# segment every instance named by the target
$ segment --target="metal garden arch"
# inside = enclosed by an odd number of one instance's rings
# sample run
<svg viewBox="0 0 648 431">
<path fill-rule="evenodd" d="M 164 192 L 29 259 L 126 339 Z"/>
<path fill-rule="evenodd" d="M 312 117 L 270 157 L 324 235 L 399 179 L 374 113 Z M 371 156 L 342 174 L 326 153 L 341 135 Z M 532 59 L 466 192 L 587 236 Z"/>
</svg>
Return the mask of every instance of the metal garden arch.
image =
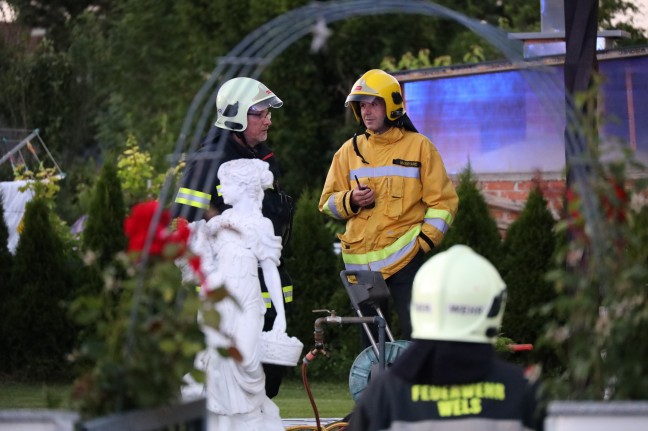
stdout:
<svg viewBox="0 0 648 431">
<path fill-rule="evenodd" d="M 243 76 L 258 78 L 267 66 L 294 42 L 314 32 L 317 37 L 317 28 L 327 24 L 355 17 L 393 13 L 400 14 L 415 14 L 453 20 L 474 32 L 495 47 L 510 61 L 524 70 L 522 50 L 522 43 L 518 40 L 509 39 L 508 34 L 502 30 L 432 2 L 423 0 L 340 0 L 328 2 L 314 1 L 300 8 L 288 12 L 271 20 L 250 33 L 225 56 L 217 58 L 217 65 L 195 96 L 185 116 L 173 153 L 169 158 L 171 167 L 175 167 L 183 154 L 193 155 L 211 119 L 212 123 L 215 116 L 215 99 L 221 84 L 234 77 Z M 579 127 L 570 127 L 579 123 L 570 103 L 557 103 L 541 96 L 550 92 L 564 92 L 563 82 L 551 74 L 536 69 L 526 74 L 527 82 L 541 98 L 548 112 L 567 112 L 566 145 L 575 149 L 571 154 L 587 154 L 585 138 Z M 584 158 L 569 161 L 574 168 L 574 184 L 583 197 L 584 215 L 597 227 L 600 214 L 593 194 L 583 192 L 589 188 L 587 182 L 587 166 L 589 162 Z M 153 236 L 153 227 L 157 225 L 162 209 L 162 205 L 152 221 L 147 243 L 144 248 L 143 259 L 146 262 Z M 168 175 L 159 195 L 160 203 L 167 203 L 172 182 L 172 175 Z M 135 295 L 133 309 L 135 310 L 143 283 L 139 282 Z M 143 270 L 139 275 L 142 282 L 145 276 Z M 135 320 L 134 314 L 131 319 L 131 326 Z M 205 157 L 215 156 L 204 153 Z"/>
<path fill-rule="evenodd" d="M 243 76 L 258 78 L 269 64 L 295 41 L 312 33 L 317 37 L 316 27 L 355 17 L 392 13 L 403 14 L 415 14 L 453 20 L 474 32 L 495 47 L 512 63 L 523 66 L 522 42 L 508 38 L 507 32 L 430 1 L 422 0 L 339 0 L 328 2 L 314 1 L 300 8 L 290 11 L 267 22 L 250 33 L 225 56 L 217 58 L 217 65 L 195 96 L 185 116 L 173 153 L 170 158 L 172 166 L 177 164 L 182 154 L 192 154 L 197 148 L 201 138 L 208 127 L 208 122 L 215 120 L 215 99 L 221 84 L 234 77 Z M 525 74 L 527 83 L 543 101 L 547 112 L 563 112 L 566 105 L 542 96 L 552 92 L 564 92 L 563 82 L 554 75 L 536 69 Z M 572 103 L 567 103 L 567 118 L 566 145 L 575 150 L 571 154 L 586 154 L 586 143 L 578 127 L 570 127 L 577 123 L 576 116 L 571 107 Z M 584 186 L 587 160 L 569 160 L 574 166 L 574 180 L 577 187 Z M 159 197 L 161 202 L 167 202 L 171 182 L 167 179 Z M 595 201 L 584 202 L 585 212 L 596 218 Z"/>
</svg>

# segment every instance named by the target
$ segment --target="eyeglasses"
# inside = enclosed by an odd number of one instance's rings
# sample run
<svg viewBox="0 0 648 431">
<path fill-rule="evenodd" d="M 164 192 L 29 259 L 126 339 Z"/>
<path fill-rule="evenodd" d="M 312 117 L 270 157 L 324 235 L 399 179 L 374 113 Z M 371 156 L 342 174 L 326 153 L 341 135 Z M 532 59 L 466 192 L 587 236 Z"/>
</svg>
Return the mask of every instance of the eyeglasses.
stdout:
<svg viewBox="0 0 648 431">
<path fill-rule="evenodd" d="M 248 114 L 247 115 L 256 117 L 262 120 L 267 120 L 271 121 L 272 113 L 268 110 L 265 114 L 262 112 L 248 112 Z"/>
</svg>

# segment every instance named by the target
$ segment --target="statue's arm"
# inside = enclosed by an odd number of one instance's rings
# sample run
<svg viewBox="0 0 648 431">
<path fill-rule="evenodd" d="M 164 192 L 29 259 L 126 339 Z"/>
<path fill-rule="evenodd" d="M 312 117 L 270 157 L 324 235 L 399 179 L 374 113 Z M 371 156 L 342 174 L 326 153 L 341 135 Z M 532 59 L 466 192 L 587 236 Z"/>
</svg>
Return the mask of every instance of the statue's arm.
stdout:
<svg viewBox="0 0 648 431">
<path fill-rule="evenodd" d="M 276 263 L 273 259 L 267 258 L 260 261 L 261 268 L 263 273 L 263 277 L 269 294 L 274 307 L 277 313 L 277 316 L 274 322 L 273 329 L 282 332 L 286 332 L 286 321 L 281 282 Z"/>
</svg>

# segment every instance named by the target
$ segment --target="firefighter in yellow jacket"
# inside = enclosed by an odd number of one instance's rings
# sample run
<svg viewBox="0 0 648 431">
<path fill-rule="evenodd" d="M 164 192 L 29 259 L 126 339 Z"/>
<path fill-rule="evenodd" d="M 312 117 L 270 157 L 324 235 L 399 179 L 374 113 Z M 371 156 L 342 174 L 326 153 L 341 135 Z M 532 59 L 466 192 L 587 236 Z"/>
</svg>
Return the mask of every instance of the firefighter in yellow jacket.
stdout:
<svg viewBox="0 0 648 431">
<path fill-rule="evenodd" d="M 336 220 L 346 220 L 346 231 L 339 236 L 344 264 L 347 270 L 367 270 L 380 271 L 389 287 L 400 325 L 402 339 L 411 339 L 409 308 L 414 275 L 425 260 L 424 255 L 441 242 L 456 215 L 458 198 L 438 151 L 428 138 L 418 132 L 407 115 L 400 85 L 394 77 L 381 70 L 374 69 L 367 72 L 354 84 L 344 104 L 351 107 L 356 118 L 366 130 L 363 134 L 352 136 L 335 154 L 327 176 L 319 204 L 319 210 Z M 379 304 L 385 316 L 389 316 L 389 304 Z M 373 309 L 362 309 L 363 315 L 374 315 Z"/>
</svg>

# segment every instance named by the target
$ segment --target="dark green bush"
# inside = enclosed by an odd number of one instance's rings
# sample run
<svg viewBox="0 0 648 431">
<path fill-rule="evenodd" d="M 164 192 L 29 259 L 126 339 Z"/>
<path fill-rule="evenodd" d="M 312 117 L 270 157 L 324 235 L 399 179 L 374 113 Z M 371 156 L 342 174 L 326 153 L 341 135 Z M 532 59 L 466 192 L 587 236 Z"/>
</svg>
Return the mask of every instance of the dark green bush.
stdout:
<svg viewBox="0 0 648 431">
<path fill-rule="evenodd" d="M 11 328 L 5 335 L 8 344 L 7 357 L 12 374 L 31 379 L 50 378 L 65 374 L 68 368 L 66 358 L 72 347 L 75 339 L 74 326 L 66 315 L 65 302 L 73 296 L 74 283 L 69 264 L 64 257 L 70 254 L 64 249 L 65 244 L 57 235 L 51 223 L 50 209 L 45 199 L 36 198 L 27 204 L 24 216 L 24 228 L 17 246 L 10 284 L 13 288 L 6 303 L 5 328 Z"/>
<path fill-rule="evenodd" d="M 543 332 L 544 325 L 551 317 L 542 312 L 542 307 L 554 299 L 556 295 L 553 285 L 544 278 L 551 267 L 556 245 L 556 237 L 554 231 L 555 222 L 540 188 L 536 186 L 529 194 L 524 208 L 519 217 L 509 228 L 503 244 L 503 257 L 501 267 L 501 273 L 507 285 L 508 299 L 502 327 L 503 334 L 517 343 L 534 343 L 534 351 L 518 355 L 524 360 L 542 363 L 545 369 L 555 367 L 555 357 L 552 353 L 541 348 L 536 341 Z"/>
<path fill-rule="evenodd" d="M 116 253 L 125 249 L 126 241 L 123 231 L 123 225 L 126 212 L 121 186 L 117 174 L 116 166 L 111 162 L 106 162 L 101 170 L 100 176 L 94 188 L 88 217 L 82 238 L 84 250 L 96 253 L 99 263 L 102 268 L 111 261 Z"/>
<path fill-rule="evenodd" d="M 478 182 L 470 164 L 460 173 L 456 190 L 459 198 L 459 207 L 454 221 L 442 243 L 434 249 L 430 256 L 437 253 L 449 249 L 452 245 L 461 244 L 469 246 L 476 252 L 485 257 L 498 268 L 501 254 L 501 237 L 495 220 L 490 213 L 484 197 L 478 187 Z"/>
<path fill-rule="evenodd" d="M 291 240 L 284 253 L 287 268 L 293 280 L 294 288 L 294 302 L 288 317 L 288 335 L 297 336 L 305 345 L 304 353 L 314 345 L 313 332 L 315 320 L 326 313 L 314 314 L 313 309 L 334 309 L 340 315 L 349 315 L 349 301 L 339 275 L 342 268 L 341 258 L 335 255 L 333 248 L 334 237 L 326 225 L 326 218 L 318 210 L 319 192 L 306 190 L 297 202 Z M 340 377 L 347 374 L 354 356 L 358 353 L 346 345 L 350 338 L 356 345 L 359 339 L 354 328 L 347 328 L 343 331 L 326 328 L 325 340 L 332 352 L 331 358 L 320 358 L 314 362 L 309 372 L 314 378 L 333 375 Z"/>
</svg>

